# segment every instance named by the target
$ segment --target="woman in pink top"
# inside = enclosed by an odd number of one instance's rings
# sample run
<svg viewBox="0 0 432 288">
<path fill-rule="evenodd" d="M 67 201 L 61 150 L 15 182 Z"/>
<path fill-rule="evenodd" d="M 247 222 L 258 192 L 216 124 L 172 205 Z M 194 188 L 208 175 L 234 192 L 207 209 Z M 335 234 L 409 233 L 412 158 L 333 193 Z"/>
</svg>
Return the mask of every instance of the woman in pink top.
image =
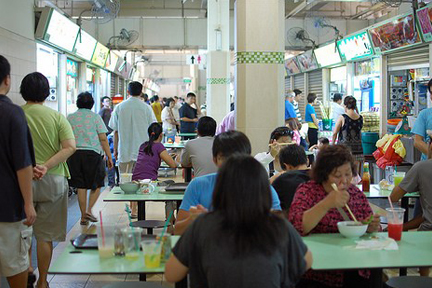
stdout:
<svg viewBox="0 0 432 288">
<path fill-rule="evenodd" d="M 369 220 L 373 214 L 372 210 L 365 195 L 356 186 L 351 184 L 352 177 L 355 172 L 354 160 L 349 150 L 345 146 L 339 145 L 332 145 L 322 149 L 318 155 L 312 173 L 312 180 L 299 186 L 296 191 L 289 213 L 289 220 L 302 236 L 312 233 L 338 233 L 337 223 L 344 220 L 342 216 L 337 209 L 343 209 L 348 216 L 349 214 L 345 207 L 347 203 L 353 213 L 359 221 Z M 369 271 L 316 271 L 310 270 L 305 275 L 302 281 L 297 287 L 301 288 L 308 287 L 348 287 L 352 288 L 361 287 L 369 287 L 368 282 Z M 373 219 L 368 228 L 367 232 L 377 232 L 380 228 L 379 215 L 374 215 Z M 332 188 L 332 183 L 337 185 L 337 191 Z"/>
<path fill-rule="evenodd" d="M 294 134 L 292 140 L 296 142 L 297 145 L 300 145 L 301 140 L 301 136 L 299 132 L 299 131 L 301 128 L 301 124 L 298 120 L 297 118 L 289 118 L 285 120 L 286 127 L 293 131 Z"/>
</svg>

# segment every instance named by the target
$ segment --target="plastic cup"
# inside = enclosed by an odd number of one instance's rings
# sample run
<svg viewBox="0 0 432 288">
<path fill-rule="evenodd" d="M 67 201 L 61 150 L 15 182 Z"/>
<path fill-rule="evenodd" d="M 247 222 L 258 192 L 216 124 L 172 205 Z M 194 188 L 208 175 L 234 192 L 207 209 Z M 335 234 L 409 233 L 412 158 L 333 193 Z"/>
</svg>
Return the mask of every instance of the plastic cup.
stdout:
<svg viewBox="0 0 432 288">
<path fill-rule="evenodd" d="M 161 258 L 161 263 L 165 263 L 169 258 L 171 254 L 171 234 L 169 233 L 164 233 L 163 237 L 162 235 L 161 250 L 161 255 L 160 260 Z M 161 233 L 157 235 L 156 239 L 159 240 L 161 236 Z"/>
<path fill-rule="evenodd" d="M 393 178 L 394 182 L 394 186 L 396 187 L 397 186 L 401 183 L 405 176 L 405 172 L 399 172 L 395 173 Z"/>
<path fill-rule="evenodd" d="M 138 227 L 127 227 L 123 229 L 122 230 L 123 237 L 125 252 L 125 259 L 135 261 L 133 260 L 138 260 L 140 253 L 141 234 L 143 229 Z"/>
<path fill-rule="evenodd" d="M 121 173 L 120 176 L 120 183 L 127 183 L 132 181 L 132 175 L 134 174 L 130 173 Z"/>
<path fill-rule="evenodd" d="M 103 237 L 102 234 L 102 230 L 100 225 L 101 224 L 97 225 L 97 230 L 98 248 L 99 256 L 101 259 L 105 259 L 109 258 L 114 257 L 114 226 L 110 225 L 104 225 L 103 228 Z"/>
<path fill-rule="evenodd" d="M 144 254 L 144 263 L 146 268 L 157 268 L 159 267 L 161 263 L 160 258 L 161 260 L 161 250 L 162 246 L 159 242 L 158 240 L 154 239 L 152 240 L 146 240 L 142 242 L 142 247 Z"/>
<path fill-rule="evenodd" d="M 403 225 L 404 219 L 404 215 L 405 209 L 403 208 L 387 208 L 386 211 L 387 211 L 388 231 L 388 237 L 393 239 L 396 241 L 400 241 L 402 236 Z"/>
</svg>

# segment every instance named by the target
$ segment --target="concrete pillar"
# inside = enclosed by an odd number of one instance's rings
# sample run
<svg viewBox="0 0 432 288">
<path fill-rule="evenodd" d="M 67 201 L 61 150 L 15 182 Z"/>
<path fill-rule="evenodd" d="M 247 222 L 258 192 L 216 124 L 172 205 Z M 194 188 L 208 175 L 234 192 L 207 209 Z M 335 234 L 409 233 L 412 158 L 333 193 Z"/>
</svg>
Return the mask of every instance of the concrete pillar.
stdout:
<svg viewBox="0 0 432 288">
<path fill-rule="evenodd" d="M 208 0 L 208 26 L 207 41 L 208 45 L 207 62 L 207 115 L 213 117 L 219 124 L 225 115 L 229 112 L 230 102 L 230 72 L 229 29 L 230 14 L 229 9 L 229 0 Z"/>
<path fill-rule="evenodd" d="M 66 76 L 67 70 L 67 56 L 64 54 L 59 54 L 58 57 L 58 66 L 59 66 L 57 95 L 58 97 L 58 104 L 59 112 L 64 115 L 66 116 L 67 114 L 67 88 L 66 90 L 67 84 Z"/>
<path fill-rule="evenodd" d="M 348 95 L 354 96 L 354 79 L 355 73 L 354 68 L 355 64 L 351 62 L 346 64 L 346 74 L 347 72 L 346 81 L 347 81 L 346 94 L 345 96 Z"/>
<path fill-rule="evenodd" d="M 237 0 L 235 5 L 236 61 L 236 128 L 247 135 L 251 141 L 254 154 L 258 152 L 267 151 L 270 134 L 275 128 L 284 125 L 284 103 L 285 93 L 284 80 L 285 20 L 284 16 L 285 10 L 285 0 Z"/>
<path fill-rule="evenodd" d="M 326 102 L 331 101 L 330 98 L 330 86 L 331 74 L 330 69 L 326 68 L 325 68 L 323 69 L 322 70 L 322 90 L 323 102 Z"/>
</svg>

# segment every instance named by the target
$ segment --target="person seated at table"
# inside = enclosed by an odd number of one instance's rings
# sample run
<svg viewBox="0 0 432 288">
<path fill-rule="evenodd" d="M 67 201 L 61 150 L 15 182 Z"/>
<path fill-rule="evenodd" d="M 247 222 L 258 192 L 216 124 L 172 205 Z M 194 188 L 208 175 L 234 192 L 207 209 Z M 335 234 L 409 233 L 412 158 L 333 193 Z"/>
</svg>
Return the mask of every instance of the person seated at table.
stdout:
<svg viewBox="0 0 432 288">
<path fill-rule="evenodd" d="M 137 161 L 133 171 L 132 180 L 141 180 L 146 179 L 157 180 L 158 176 L 158 170 L 162 160 L 171 168 L 176 168 L 177 164 L 173 158 L 168 153 L 165 147 L 161 142 L 163 137 L 162 128 L 161 124 L 155 122 L 150 125 L 148 129 L 149 141 L 144 142 L 139 148 Z M 166 218 L 175 208 L 175 201 L 167 201 L 165 206 L 166 214 Z M 170 222 L 174 223 L 174 217 L 172 217 Z"/>
<path fill-rule="evenodd" d="M 323 148 L 329 145 L 330 143 L 328 138 L 324 137 L 320 137 L 318 140 L 318 144 L 314 145 L 308 149 L 312 152 L 318 151 L 317 152 Z"/>
<path fill-rule="evenodd" d="M 293 287 L 304 273 L 312 266 L 312 255 L 298 234 L 289 222 L 271 213 L 272 201 L 272 196 L 266 171 L 259 162 L 249 155 L 235 155 L 226 160 L 219 171 L 212 197 L 212 203 L 213 211 L 198 217 L 177 243 L 165 267 L 165 276 L 168 282 L 177 282 L 190 275 L 190 287 L 275 287 Z"/>
<path fill-rule="evenodd" d="M 211 207 L 212 196 L 218 173 L 214 173 L 194 178 L 189 184 L 185 192 L 178 214 L 178 219 L 175 226 L 175 234 L 179 235 L 184 233 L 186 229 L 195 219 L 197 215 L 207 212 Z M 215 137 L 212 148 L 213 160 L 217 167 L 221 167 L 225 160 L 235 154 L 240 154 L 251 155 L 251 145 L 249 140 L 245 134 L 239 131 L 229 131 L 220 134 Z M 272 198 L 272 209 L 281 211 L 279 199 L 275 190 L 271 186 Z"/>
<path fill-rule="evenodd" d="M 432 140 L 428 146 L 428 160 L 417 162 L 406 174 L 404 178 L 398 186 L 395 186 L 390 196 L 391 202 L 398 202 L 406 193 L 419 192 L 422 211 L 422 215 L 419 215 L 409 222 L 414 223 L 421 223 L 418 228 L 418 231 L 432 231 L 432 194 L 430 193 L 432 190 Z M 424 268 L 420 269 L 420 276 L 429 276 L 429 268 Z"/>
<path fill-rule="evenodd" d="M 284 144 L 293 143 L 293 139 L 294 135 L 293 131 L 287 127 L 283 126 L 279 127 L 272 131 L 269 141 L 269 152 L 262 152 L 255 155 L 255 159 L 259 161 L 263 165 L 266 170 L 270 172 L 271 176 L 273 176 L 273 171 L 281 171 L 282 169 L 280 168 L 279 161 L 277 156 L 282 145 L 279 144 Z"/>
<path fill-rule="evenodd" d="M 318 233 L 338 233 L 337 223 L 345 220 L 337 209 L 341 209 L 349 215 L 344 205 L 348 205 L 358 221 L 368 221 L 373 213 L 365 195 L 356 186 L 351 184 L 352 177 L 355 172 L 354 159 L 347 147 L 340 145 L 333 145 L 324 148 L 319 154 L 312 170 L 312 180 L 300 185 L 295 194 L 289 213 L 289 220 L 302 236 Z M 369 271 L 354 271 L 350 272 L 336 271 L 311 271 L 307 272 L 297 287 L 347 287 L 351 288 L 360 287 L 368 287 L 369 282 L 367 278 Z M 380 228 L 379 215 L 374 215 L 368 227 L 367 232 L 377 232 Z M 337 185 L 337 190 L 333 189 L 332 184 Z"/>
<path fill-rule="evenodd" d="M 203 176 L 204 175 L 217 172 L 217 168 L 215 164 L 212 160 L 212 147 L 216 130 L 217 125 L 215 120 L 208 116 L 202 116 L 198 121 L 197 130 L 198 138 L 190 140 L 187 142 L 181 154 L 181 160 L 180 162 L 183 167 L 193 167 L 195 177 Z"/>
<path fill-rule="evenodd" d="M 307 165 L 308 161 L 307 157 L 303 148 L 296 145 L 289 145 L 289 146 L 282 148 L 279 154 L 279 161 L 284 171 L 273 176 L 270 180 L 280 199 L 282 209 L 287 216 L 296 191 L 299 185 L 310 180 L 309 172 L 310 172 Z"/>
</svg>

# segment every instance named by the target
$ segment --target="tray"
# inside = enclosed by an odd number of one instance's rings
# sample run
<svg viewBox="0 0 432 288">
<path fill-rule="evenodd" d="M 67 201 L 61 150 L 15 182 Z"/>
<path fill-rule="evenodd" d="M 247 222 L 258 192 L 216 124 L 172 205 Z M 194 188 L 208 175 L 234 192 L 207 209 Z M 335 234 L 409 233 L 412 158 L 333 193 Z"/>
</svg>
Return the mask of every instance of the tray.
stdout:
<svg viewBox="0 0 432 288">
<path fill-rule="evenodd" d="M 70 240 L 72 245 L 77 249 L 98 249 L 97 236 L 96 234 L 80 234 L 74 239 Z M 155 239 L 157 235 L 148 235 L 144 234 L 143 236 L 142 234 L 142 240 Z"/>
</svg>

